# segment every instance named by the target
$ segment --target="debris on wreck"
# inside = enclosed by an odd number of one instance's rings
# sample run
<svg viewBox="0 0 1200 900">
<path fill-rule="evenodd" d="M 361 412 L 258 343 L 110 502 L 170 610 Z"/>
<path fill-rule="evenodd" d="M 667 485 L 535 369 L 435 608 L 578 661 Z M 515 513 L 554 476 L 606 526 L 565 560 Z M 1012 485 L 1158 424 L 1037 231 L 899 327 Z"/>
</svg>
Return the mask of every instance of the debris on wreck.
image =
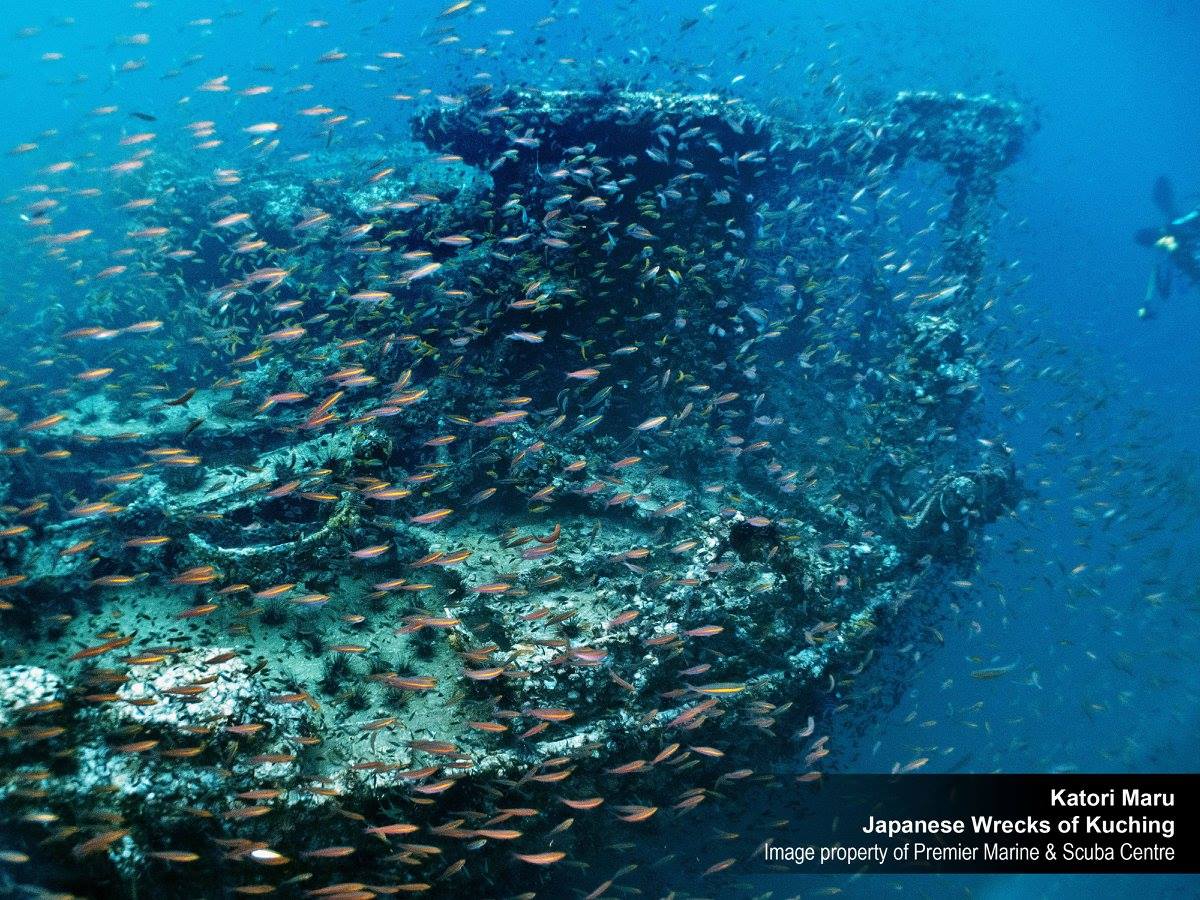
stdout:
<svg viewBox="0 0 1200 900">
<path fill-rule="evenodd" d="M 904 93 L 879 109 L 830 123 L 785 122 L 719 96 L 517 90 L 426 110 L 381 164 L 343 149 L 297 163 L 198 176 L 164 153 L 137 187 L 158 202 L 94 221 L 95 243 L 69 244 L 82 272 L 79 303 L 48 309 L 38 326 L 56 338 L 30 342 L 4 390 L 3 654 L 0 678 L 1 801 L 23 848 L 70 888 L 89 881 L 129 896 L 145 871 L 168 893 L 202 885 L 308 890 L 345 881 L 405 890 L 502 878 L 510 889 L 548 875 L 559 854 L 585 855 L 598 822 L 682 815 L 733 792 L 747 756 L 799 732 L 813 773 L 828 750 L 808 719 L 829 711 L 821 696 L 866 664 L 882 623 L 970 559 L 981 529 L 1011 508 L 1020 492 L 1008 449 L 975 441 L 988 376 L 976 330 L 988 302 L 987 229 L 999 172 L 1019 153 L 1028 126 L 1017 106 L 991 98 Z M 154 277 L 126 279 L 120 300 L 104 278 L 102 243 L 146 234 L 123 264 Z"/>
</svg>

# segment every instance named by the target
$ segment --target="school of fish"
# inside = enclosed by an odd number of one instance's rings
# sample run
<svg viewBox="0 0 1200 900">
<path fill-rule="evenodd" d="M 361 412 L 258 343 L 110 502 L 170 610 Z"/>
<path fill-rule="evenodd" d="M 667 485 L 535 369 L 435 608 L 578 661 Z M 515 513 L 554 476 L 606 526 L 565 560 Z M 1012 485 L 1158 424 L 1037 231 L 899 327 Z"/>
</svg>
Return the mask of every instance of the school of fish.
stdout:
<svg viewBox="0 0 1200 900">
<path fill-rule="evenodd" d="M 15 36 L 47 66 L 92 66 L 113 97 L 9 149 L 29 180 L 4 190 L 29 310 L 7 339 L 0 384 L 0 799 L 2 883 L 25 896 L 524 896 L 724 895 L 761 836 L 719 828 L 718 812 L 779 786 L 771 766 L 790 762 L 800 784 L 817 784 L 832 752 L 831 720 L 875 709 L 877 694 L 854 694 L 892 620 L 971 588 L 982 529 L 1018 506 L 1014 452 L 998 434 L 1011 379 L 1033 363 L 1000 358 L 989 342 L 1021 282 L 986 254 L 997 172 L 1015 158 L 1027 127 L 1017 106 L 989 98 L 916 94 L 855 106 L 840 79 L 811 66 L 801 75 L 823 107 L 766 112 L 736 94 L 741 75 L 698 92 L 615 83 L 538 49 L 556 14 L 519 33 L 473 0 L 421 11 L 401 42 L 388 16 L 317 53 L 230 72 L 212 68 L 202 48 L 182 59 L 155 55 L 161 29 L 196 36 L 197 48 L 257 35 L 256 59 L 339 28 L 288 7 L 205 13 L 138 2 L 122 6 L 86 60 L 53 49 L 66 19 Z M 176 100 L 149 108 L 123 80 L 156 74 Z M 980 659 L 975 680 L 1011 679 L 1016 664 Z M 671 25 L 684 37 L 713 22 L 715 5 Z M 673 834 L 711 827 L 713 839 L 673 852 Z M 919 750 L 892 770 L 917 771 L 936 751 Z M 912 162 L 939 171 L 926 185 L 903 174 Z"/>
</svg>

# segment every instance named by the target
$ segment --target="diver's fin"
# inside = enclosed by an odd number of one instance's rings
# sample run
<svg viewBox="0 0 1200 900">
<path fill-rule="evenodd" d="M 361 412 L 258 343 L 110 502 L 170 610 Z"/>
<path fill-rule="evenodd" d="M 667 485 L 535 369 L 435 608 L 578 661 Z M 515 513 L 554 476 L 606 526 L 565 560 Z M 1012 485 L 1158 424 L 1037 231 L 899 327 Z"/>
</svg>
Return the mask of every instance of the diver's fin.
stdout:
<svg viewBox="0 0 1200 900">
<path fill-rule="evenodd" d="M 1147 285 L 1142 305 L 1138 308 L 1137 313 L 1138 318 L 1144 320 L 1150 320 L 1156 317 L 1156 313 L 1151 306 L 1152 301 L 1156 299 L 1156 292 L 1160 266 L 1155 266 L 1150 275 Z"/>
<path fill-rule="evenodd" d="M 1153 202 L 1169 221 L 1176 219 L 1178 215 L 1176 208 L 1174 193 L 1171 183 L 1166 176 L 1161 175 L 1155 180 L 1152 192 Z"/>
<path fill-rule="evenodd" d="M 1172 285 L 1172 274 L 1171 267 L 1167 265 L 1157 265 L 1154 270 L 1153 276 L 1155 284 L 1155 290 L 1158 297 L 1162 299 L 1168 298 L 1170 294 Z"/>
<path fill-rule="evenodd" d="M 1169 266 L 1162 264 L 1156 264 L 1152 270 L 1146 286 L 1143 303 L 1143 307 L 1149 307 L 1153 301 L 1167 299 L 1169 295 L 1171 286 L 1171 274 Z"/>
<path fill-rule="evenodd" d="M 1143 228 L 1135 232 L 1134 238 L 1137 243 L 1143 246 L 1150 247 L 1154 246 L 1160 237 L 1162 233 L 1160 229 L 1148 228 Z"/>
</svg>

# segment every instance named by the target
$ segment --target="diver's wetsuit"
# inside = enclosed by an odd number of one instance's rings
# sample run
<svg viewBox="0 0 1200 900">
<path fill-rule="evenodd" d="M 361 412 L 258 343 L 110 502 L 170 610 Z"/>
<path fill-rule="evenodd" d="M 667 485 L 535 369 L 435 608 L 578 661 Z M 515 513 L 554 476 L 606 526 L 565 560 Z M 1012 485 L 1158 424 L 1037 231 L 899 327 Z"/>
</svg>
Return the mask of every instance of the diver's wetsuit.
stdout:
<svg viewBox="0 0 1200 900">
<path fill-rule="evenodd" d="M 1156 264 L 1148 283 L 1144 303 L 1137 313 L 1142 318 L 1153 318 L 1153 313 L 1149 307 L 1151 300 L 1167 297 L 1170 292 L 1172 269 L 1178 270 L 1194 286 L 1200 286 L 1200 209 L 1195 209 L 1185 215 L 1171 219 L 1162 229 L 1144 229 L 1137 234 L 1138 243 L 1164 251 L 1167 255 L 1167 262 L 1160 262 Z"/>
<path fill-rule="evenodd" d="M 1162 240 L 1168 243 L 1173 243 L 1174 247 L 1167 247 L 1176 266 L 1184 272 L 1194 284 L 1200 284 L 1200 209 L 1196 209 L 1186 215 L 1171 222 Z"/>
</svg>

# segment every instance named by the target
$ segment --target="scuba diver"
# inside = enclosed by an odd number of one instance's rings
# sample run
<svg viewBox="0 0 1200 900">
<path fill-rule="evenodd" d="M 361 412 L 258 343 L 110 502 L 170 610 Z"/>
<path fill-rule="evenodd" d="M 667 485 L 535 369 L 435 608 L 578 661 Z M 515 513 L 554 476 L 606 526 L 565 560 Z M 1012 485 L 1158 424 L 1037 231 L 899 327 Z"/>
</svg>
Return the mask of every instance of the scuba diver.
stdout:
<svg viewBox="0 0 1200 900">
<path fill-rule="evenodd" d="M 1135 234 L 1137 243 L 1165 252 L 1166 257 L 1156 262 L 1148 283 L 1143 304 L 1137 312 L 1140 319 L 1153 319 L 1155 314 L 1150 305 L 1152 300 L 1165 298 L 1170 294 L 1174 273 L 1179 272 L 1194 286 L 1200 286 L 1200 207 L 1181 215 L 1177 208 L 1171 184 L 1165 176 L 1160 176 L 1154 183 L 1152 199 L 1167 220 L 1161 228 L 1142 228 Z"/>
</svg>

